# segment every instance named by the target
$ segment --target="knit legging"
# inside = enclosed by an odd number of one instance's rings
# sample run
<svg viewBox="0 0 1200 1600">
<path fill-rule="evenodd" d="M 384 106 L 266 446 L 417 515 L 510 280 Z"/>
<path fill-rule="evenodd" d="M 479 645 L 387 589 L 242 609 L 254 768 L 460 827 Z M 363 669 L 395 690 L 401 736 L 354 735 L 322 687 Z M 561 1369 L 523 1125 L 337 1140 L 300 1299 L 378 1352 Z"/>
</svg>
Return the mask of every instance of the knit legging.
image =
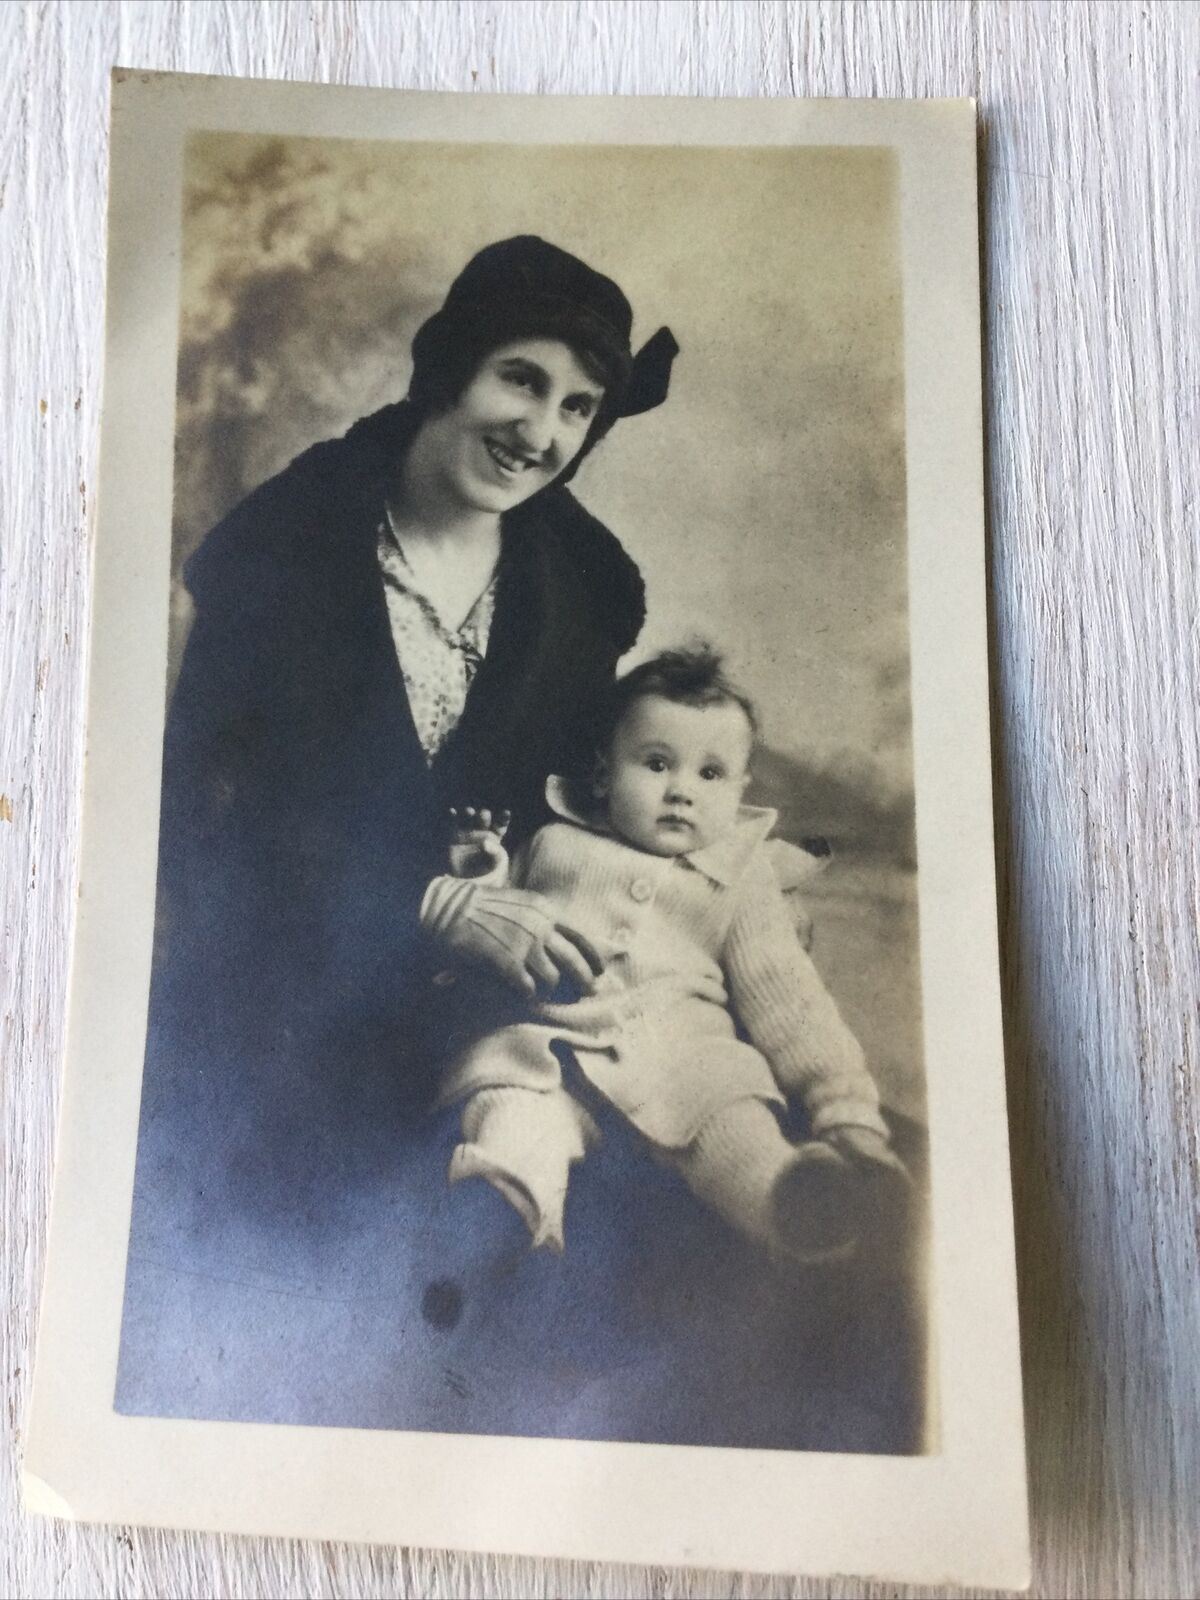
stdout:
<svg viewBox="0 0 1200 1600">
<path fill-rule="evenodd" d="M 597 1127 L 589 1113 L 565 1088 L 542 1092 L 522 1088 L 500 1087 L 477 1091 L 463 1104 L 462 1141 L 453 1152 L 448 1175 L 452 1183 L 480 1176 L 502 1193 L 526 1221 L 533 1246 L 564 1249 L 564 1209 L 571 1167 L 600 1139 Z M 706 1121 L 691 1142 L 680 1150 L 657 1150 L 658 1157 L 681 1175 L 696 1196 L 738 1231 L 765 1245 L 774 1241 L 773 1193 L 778 1177 L 795 1161 L 796 1150 L 783 1134 L 773 1111 L 760 1100 L 744 1099 L 725 1106 Z"/>
</svg>

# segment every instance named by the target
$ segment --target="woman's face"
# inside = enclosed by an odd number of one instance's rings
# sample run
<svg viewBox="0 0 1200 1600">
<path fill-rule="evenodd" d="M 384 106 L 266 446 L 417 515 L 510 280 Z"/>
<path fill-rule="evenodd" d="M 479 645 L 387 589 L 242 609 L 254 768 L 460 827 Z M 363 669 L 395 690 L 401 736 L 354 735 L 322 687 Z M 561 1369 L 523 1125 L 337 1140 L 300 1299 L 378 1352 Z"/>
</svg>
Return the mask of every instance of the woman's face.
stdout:
<svg viewBox="0 0 1200 1600">
<path fill-rule="evenodd" d="M 455 405 L 447 412 L 428 420 L 421 432 L 422 457 L 436 475 L 438 492 L 465 509 L 501 514 L 517 506 L 556 478 L 579 453 L 603 398 L 603 388 L 589 376 L 569 346 L 555 339 L 524 339 L 494 349 L 486 357 Z"/>
</svg>

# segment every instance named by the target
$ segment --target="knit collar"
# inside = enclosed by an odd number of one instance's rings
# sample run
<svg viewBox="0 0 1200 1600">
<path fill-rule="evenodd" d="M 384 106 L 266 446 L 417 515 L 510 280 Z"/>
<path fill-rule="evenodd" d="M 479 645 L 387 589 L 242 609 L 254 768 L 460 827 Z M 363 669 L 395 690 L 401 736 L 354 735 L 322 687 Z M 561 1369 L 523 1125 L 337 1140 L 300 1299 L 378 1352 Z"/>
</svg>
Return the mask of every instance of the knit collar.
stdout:
<svg viewBox="0 0 1200 1600">
<path fill-rule="evenodd" d="M 778 812 L 771 808 L 742 805 L 732 828 L 709 845 L 670 859 L 698 870 L 715 883 L 724 887 L 732 886 L 742 876 L 752 855 L 766 839 L 776 824 Z M 547 780 L 545 794 L 547 804 L 556 815 L 576 825 L 607 837 L 613 837 L 603 820 L 588 817 L 575 809 L 568 798 L 566 780 L 560 776 L 551 775 Z"/>
</svg>

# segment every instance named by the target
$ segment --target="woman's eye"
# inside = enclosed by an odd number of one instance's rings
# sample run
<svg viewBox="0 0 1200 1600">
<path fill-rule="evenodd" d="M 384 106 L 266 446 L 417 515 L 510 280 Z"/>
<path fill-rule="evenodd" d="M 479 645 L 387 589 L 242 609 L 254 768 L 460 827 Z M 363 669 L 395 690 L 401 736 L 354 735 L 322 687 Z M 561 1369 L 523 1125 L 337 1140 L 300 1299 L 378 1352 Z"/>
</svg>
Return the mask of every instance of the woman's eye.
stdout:
<svg viewBox="0 0 1200 1600">
<path fill-rule="evenodd" d="M 570 400 L 566 402 L 565 409 L 574 416 L 582 420 L 590 420 L 595 410 L 595 402 L 588 398 L 584 397 L 579 399 Z"/>
</svg>

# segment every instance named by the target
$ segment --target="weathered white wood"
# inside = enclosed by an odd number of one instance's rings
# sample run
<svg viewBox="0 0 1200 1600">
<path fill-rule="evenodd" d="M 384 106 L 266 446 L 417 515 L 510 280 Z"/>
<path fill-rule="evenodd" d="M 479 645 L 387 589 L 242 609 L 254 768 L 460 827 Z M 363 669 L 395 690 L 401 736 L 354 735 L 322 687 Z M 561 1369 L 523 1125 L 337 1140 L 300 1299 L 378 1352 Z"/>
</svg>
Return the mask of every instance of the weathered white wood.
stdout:
<svg viewBox="0 0 1200 1600">
<path fill-rule="evenodd" d="M 0 9 L 0 326 L 3 336 L 0 603 L 0 855 L 2 859 L 3 1354 L 8 1420 L 0 1467 L 5 1591 L 23 1595 L 412 1595 L 437 1594 L 884 1595 L 884 1585 L 801 1583 L 63 1526 L 23 1517 L 15 1479 L 45 1238 L 73 897 L 88 578 L 88 521 L 99 417 L 107 69 L 115 65 L 461 90 L 715 94 L 977 94 L 982 114 L 999 856 L 1038 1594 L 1184 1596 L 1200 1592 L 1200 1266 L 1197 1257 L 1200 787 L 1195 686 L 1200 675 L 1196 557 L 1200 372 L 1200 10 L 1193 4 L 684 3 L 278 3 L 183 0 L 76 3 Z"/>
</svg>

